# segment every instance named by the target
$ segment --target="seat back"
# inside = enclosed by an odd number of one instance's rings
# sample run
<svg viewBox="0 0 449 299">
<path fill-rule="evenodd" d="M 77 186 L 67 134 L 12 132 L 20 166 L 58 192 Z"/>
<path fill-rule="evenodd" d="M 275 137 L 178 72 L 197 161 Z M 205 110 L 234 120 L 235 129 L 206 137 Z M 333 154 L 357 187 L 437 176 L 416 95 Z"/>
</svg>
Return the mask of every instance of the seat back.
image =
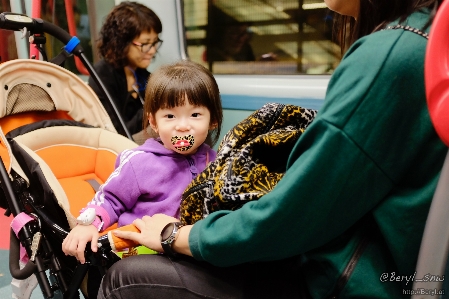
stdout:
<svg viewBox="0 0 449 299">
<path fill-rule="evenodd" d="M 96 191 L 96 187 L 105 182 L 114 169 L 115 162 L 118 154 L 124 150 L 136 147 L 136 143 L 121 135 L 98 128 L 71 126 L 54 126 L 23 132 L 18 136 L 13 137 L 12 154 L 16 155 L 14 148 L 20 147 L 34 160 L 38 162 L 45 178 L 56 197 L 59 206 L 64 210 L 70 227 L 76 225 L 75 218 L 79 212 L 93 197 Z"/>
</svg>

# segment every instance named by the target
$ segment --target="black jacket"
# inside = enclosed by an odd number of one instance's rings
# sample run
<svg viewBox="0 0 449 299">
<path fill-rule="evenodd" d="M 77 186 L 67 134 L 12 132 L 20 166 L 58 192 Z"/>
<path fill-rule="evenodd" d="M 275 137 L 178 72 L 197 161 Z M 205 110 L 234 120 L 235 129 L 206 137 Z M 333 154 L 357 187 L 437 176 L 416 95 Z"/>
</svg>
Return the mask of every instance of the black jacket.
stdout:
<svg viewBox="0 0 449 299">
<path fill-rule="evenodd" d="M 118 110 L 131 135 L 141 131 L 143 127 L 142 125 L 143 107 L 140 98 L 135 99 L 128 91 L 125 73 L 123 69 L 115 69 L 109 64 L 103 60 L 101 60 L 95 64 L 94 68 L 103 84 L 106 88 Z M 125 135 L 121 125 L 111 105 L 100 89 L 90 76 L 88 82 L 99 98 L 110 117 L 117 131 L 122 134 Z M 137 69 L 136 72 L 137 77 L 143 79 L 145 86 L 150 74 L 146 69 Z M 139 92 L 142 99 L 144 99 L 144 90 Z"/>
</svg>

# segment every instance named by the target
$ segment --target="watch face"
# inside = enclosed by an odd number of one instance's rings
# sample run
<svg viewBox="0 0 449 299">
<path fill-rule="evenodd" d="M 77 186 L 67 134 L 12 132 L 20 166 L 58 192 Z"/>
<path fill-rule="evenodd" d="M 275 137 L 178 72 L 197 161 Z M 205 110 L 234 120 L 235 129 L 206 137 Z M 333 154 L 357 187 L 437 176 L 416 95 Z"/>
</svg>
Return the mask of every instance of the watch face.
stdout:
<svg viewBox="0 0 449 299">
<path fill-rule="evenodd" d="M 161 240 L 164 241 L 168 239 L 171 235 L 173 231 L 174 227 L 174 223 L 168 223 L 164 228 L 161 233 Z"/>
</svg>

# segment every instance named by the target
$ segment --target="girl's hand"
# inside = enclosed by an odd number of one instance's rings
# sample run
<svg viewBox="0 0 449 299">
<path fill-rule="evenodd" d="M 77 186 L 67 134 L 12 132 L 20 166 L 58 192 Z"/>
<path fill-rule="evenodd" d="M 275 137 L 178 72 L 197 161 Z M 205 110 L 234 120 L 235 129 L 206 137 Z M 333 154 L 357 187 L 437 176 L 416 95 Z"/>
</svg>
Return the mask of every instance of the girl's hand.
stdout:
<svg viewBox="0 0 449 299">
<path fill-rule="evenodd" d="M 174 222 L 178 222 L 179 219 L 162 214 L 155 214 L 153 217 L 145 216 L 141 219 L 136 219 L 133 223 L 141 232 L 132 232 L 120 230 L 114 230 L 113 233 L 116 236 L 120 238 L 132 240 L 136 242 L 149 248 L 159 252 L 163 252 L 161 245 L 160 235 L 163 228 L 169 223 Z"/>
<path fill-rule="evenodd" d="M 72 229 L 68 235 L 64 240 L 62 244 L 62 248 L 63 252 L 67 255 L 75 256 L 80 263 L 83 264 L 85 263 L 84 251 L 88 242 L 91 242 L 91 250 L 96 253 L 98 248 L 97 242 L 98 243 L 99 234 L 97 228 L 93 225 L 84 226 L 86 225 L 77 225 Z"/>
</svg>

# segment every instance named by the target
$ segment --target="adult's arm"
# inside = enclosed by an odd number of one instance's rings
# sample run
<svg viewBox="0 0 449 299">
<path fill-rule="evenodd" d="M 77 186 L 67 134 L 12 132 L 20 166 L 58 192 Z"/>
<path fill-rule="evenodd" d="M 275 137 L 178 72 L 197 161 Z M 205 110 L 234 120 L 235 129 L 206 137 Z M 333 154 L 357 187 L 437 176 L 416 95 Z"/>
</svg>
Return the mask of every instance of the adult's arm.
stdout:
<svg viewBox="0 0 449 299">
<path fill-rule="evenodd" d="M 114 230 L 113 232 L 117 237 L 132 240 L 147 247 L 159 252 L 163 252 L 163 250 L 160 241 L 160 233 L 165 226 L 167 224 L 171 222 L 178 222 L 179 219 L 162 214 L 156 214 L 152 216 L 145 216 L 140 219 L 133 220 L 133 224 L 137 227 L 140 233 L 122 230 Z M 173 243 L 173 251 L 186 255 L 192 256 L 189 246 L 189 236 L 192 225 L 188 225 L 180 228 L 176 239 Z"/>
</svg>

